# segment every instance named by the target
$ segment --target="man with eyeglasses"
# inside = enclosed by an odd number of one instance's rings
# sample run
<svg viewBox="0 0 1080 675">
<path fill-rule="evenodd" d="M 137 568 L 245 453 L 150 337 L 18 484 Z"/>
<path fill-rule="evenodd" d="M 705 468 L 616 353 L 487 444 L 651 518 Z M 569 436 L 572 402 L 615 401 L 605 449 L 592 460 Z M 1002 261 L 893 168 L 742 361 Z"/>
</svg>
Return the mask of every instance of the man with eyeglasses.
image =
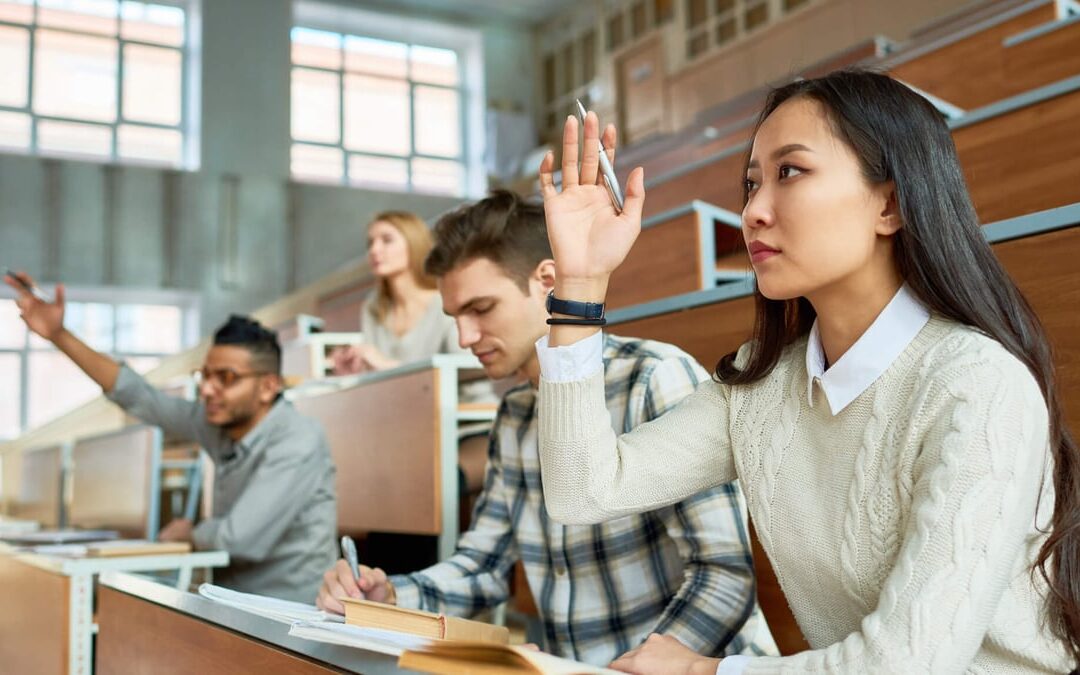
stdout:
<svg viewBox="0 0 1080 675">
<path fill-rule="evenodd" d="M 201 401 L 193 402 L 164 395 L 126 366 L 89 347 L 64 327 L 64 287 L 57 286 L 55 302 L 47 303 L 32 293 L 33 279 L 21 273 L 15 278 L 5 275 L 5 282 L 18 292 L 17 304 L 29 329 L 53 344 L 102 387 L 107 397 L 144 422 L 162 427 L 168 435 L 198 442 L 215 462 L 213 513 L 196 525 L 186 519 L 175 519 L 162 529 L 158 538 L 167 541 L 190 541 L 198 549 L 227 550 L 231 566 L 215 573 L 216 582 L 233 589 L 307 602 L 318 593 L 323 573 L 336 559 L 336 502 L 333 465 L 324 432 L 317 421 L 303 416 L 282 398 L 281 351 L 276 335 L 252 319 L 234 315 L 216 331 L 202 368 L 194 373 Z"/>
</svg>

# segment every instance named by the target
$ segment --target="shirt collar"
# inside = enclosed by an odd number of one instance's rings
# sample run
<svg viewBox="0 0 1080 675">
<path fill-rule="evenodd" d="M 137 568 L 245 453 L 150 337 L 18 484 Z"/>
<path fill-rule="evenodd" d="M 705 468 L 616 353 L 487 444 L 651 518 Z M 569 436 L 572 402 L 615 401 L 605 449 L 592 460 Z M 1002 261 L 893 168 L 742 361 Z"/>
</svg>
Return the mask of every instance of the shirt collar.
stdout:
<svg viewBox="0 0 1080 675">
<path fill-rule="evenodd" d="M 818 322 L 814 322 L 809 335 L 806 352 L 807 386 L 807 403 L 813 408 L 814 382 L 818 383 L 829 404 L 832 415 L 837 415 L 884 373 L 917 335 L 929 320 L 929 312 L 905 283 L 871 325 L 835 364 L 825 370 L 825 356 L 821 343 Z"/>
</svg>

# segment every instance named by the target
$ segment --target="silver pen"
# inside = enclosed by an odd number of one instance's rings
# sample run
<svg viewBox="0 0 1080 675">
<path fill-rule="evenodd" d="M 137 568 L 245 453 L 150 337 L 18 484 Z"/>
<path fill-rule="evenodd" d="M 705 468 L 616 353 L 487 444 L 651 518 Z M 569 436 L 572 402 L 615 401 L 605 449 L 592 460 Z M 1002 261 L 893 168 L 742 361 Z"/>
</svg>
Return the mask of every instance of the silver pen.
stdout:
<svg viewBox="0 0 1080 675">
<path fill-rule="evenodd" d="M 346 535 L 341 537 L 341 549 L 344 557 L 349 565 L 354 578 L 358 581 L 360 580 L 360 575 L 358 557 L 356 547 L 353 540 L 350 536 Z"/>
<path fill-rule="evenodd" d="M 41 302 L 48 304 L 53 302 L 53 299 L 45 295 L 43 291 L 35 285 L 29 283 L 10 269 L 6 269 L 6 276 L 11 278 L 22 288 L 28 293 Z"/>
<path fill-rule="evenodd" d="M 603 177 L 613 204 L 620 213 L 623 209 L 623 196 L 618 181 L 617 177 L 609 160 L 602 142 L 598 140 L 599 152 L 599 163 Z M 579 99 L 575 99 L 581 124 L 582 134 L 584 133 L 585 118 L 587 113 L 585 108 Z"/>
</svg>

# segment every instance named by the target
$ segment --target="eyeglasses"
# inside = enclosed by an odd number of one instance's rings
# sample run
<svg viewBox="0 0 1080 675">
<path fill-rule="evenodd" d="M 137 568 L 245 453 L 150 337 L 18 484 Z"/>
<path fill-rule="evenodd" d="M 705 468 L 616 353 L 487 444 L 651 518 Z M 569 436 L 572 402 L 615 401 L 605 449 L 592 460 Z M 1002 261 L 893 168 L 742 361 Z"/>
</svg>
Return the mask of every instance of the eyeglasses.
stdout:
<svg viewBox="0 0 1080 675">
<path fill-rule="evenodd" d="M 230 368 L 210 369 L 212 368 L 204 367 L 193 371 L 191 375 L 195 383 L 196 387 L 201 387 L 204 382 L 216 387 L 227 389 L 231 387 L 241 379 L 268 374 L 262 371 L 255 371 L 243 373 L 237 371 Z"/>
</svg>

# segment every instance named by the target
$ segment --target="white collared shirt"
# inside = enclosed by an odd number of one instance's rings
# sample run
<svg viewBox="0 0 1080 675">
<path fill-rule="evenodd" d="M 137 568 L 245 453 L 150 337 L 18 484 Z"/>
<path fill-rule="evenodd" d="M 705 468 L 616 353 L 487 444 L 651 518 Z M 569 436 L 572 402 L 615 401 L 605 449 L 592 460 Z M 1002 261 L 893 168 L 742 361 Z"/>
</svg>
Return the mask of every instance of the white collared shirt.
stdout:
<svg viewBox="0 0 1080 675">
<path fill-rule="evenodd" d="M 807 386 L 808 406 L 814 406 L 814 387 L 815 381 L 824 394 L 834 416 L 838 414 L 860 395 L 888 369 L 926 324 L 930 316 L 929 312 L 905 283 L 860 338 L 833 364 L 826 371 L 824 350 L 820 338 L 818 320 L 814 322 L 809 335 L 806 352 Z"/>
</svg>

